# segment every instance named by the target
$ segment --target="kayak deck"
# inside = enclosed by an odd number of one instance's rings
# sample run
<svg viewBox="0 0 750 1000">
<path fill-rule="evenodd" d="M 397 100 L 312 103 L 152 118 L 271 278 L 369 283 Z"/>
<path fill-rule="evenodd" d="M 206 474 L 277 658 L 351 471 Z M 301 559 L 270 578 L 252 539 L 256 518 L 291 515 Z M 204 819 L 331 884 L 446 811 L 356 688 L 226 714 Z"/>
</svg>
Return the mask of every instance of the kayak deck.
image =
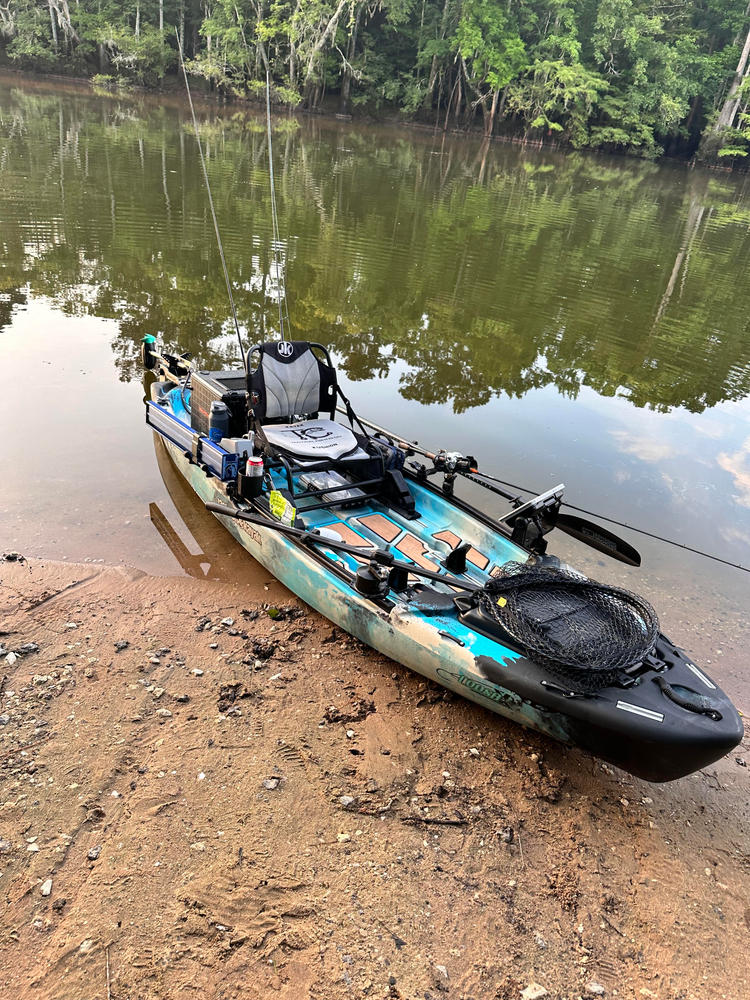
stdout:
<svg viewBox="0 0 750 1000">
<path fill-rule="evenodd" d="M 493 711 L 564 742 L 577 745 L 650 781 L 665 781 L 687 774 L 717 759 L 733 747 L 742 736 L 742 723 L 726 695 L 666 638 L 660 635 L 654 655 L 619 683 L 584 696 L 566 689 L 560 679 L 503 641 L 478 616 L 462 612 L 456 573 L 442 565 L 458 544 L 468 543 L 465 569 L 458 574 L 460 586 L 483 587 L 505 563 L 526 563 L 530 555 L 478 512 L 473 512 L 429 484 L 407 480 L 414 507 L 410 515 L 374 498 L 308 510 L 301 504 L 296 512 L 309 532 L 319 529 L 365 552 L 340 552 L 320 542 L 308 546 L 275 530 L 267 499 L 268 487 L 281 492 L 290 485 L 286 470 L 270 467 L 265 493 L 257 502 L 245 503 L 157 426 L 176 466 L 204 502 L 219 503 L 228 514 L 250 512 L 258 519 L 253 525 L 216 513 L 244 548 L 298 596 L 357 638 L 410 668 Z M 355 576 L 375 550 L 386 550 L 413 569 L 406 587 L 375 597 L 358 592 Z M 157 394 L 159 408 L 190 427 L 190 392 L 179 388 Z M 700 692 L 715 708 L 715 718 L 690 710 L 665 695 L 659 682 L 666 676 L 670 690 Z M 424 581 L 418 577 L 417 569 L 435 572 L 446 579 Z M 305 487 L 300 473 L 294 475 L 293 487 L 302 493 Z"/>
</svg>

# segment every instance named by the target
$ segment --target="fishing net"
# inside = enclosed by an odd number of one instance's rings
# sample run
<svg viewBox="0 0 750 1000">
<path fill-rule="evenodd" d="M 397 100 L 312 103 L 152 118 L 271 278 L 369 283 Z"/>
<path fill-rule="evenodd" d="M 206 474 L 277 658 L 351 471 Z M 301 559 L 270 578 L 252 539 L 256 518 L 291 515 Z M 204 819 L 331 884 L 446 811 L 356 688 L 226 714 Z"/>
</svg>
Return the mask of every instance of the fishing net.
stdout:
<svg viewBox="0 0 750 1000">
<path fill-rule="evenodd" d="M 489 581 L 479 596 L 480 608 L 490 615 L 524 653 L 578 691 L 591 692 L 614 683 L 619 671 L 638 663 L 653 650 L 659 632 L 659 623 L 655 612 L 646 600 L 628 591 L 604 585 L 557 567 L 510 563 L 504 566 L 498 576 Z"/>
</svg>

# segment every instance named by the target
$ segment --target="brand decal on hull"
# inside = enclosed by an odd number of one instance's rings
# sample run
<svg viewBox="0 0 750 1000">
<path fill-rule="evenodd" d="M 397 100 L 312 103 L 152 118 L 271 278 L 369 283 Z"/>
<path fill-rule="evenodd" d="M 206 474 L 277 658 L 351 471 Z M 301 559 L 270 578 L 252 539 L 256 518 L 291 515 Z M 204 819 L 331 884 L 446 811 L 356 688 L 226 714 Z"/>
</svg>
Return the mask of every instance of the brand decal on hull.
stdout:
<svg viewBox="0 0 750 1000">
<path fill-rule="evenodd" d="M 253 528 L 247 525 L 243 525 L 244 531 L 250 538 L 253 542 L 259 546 L 262 546 L 262 539 L 260 533 Z"/>
<path fill-rule="evenodd" d="M 438 668 L 437 671 L 438 676 L 447 681 L 457 682 L 475 693 L 487 699 L 497 703 L 505 703 L 508 699 L 509 695 L 503 692 L 496 686 L 487 684 L 474 678 L 469 677 L 462 673 L 455 673 L 444 668 Z"/>
</svg>

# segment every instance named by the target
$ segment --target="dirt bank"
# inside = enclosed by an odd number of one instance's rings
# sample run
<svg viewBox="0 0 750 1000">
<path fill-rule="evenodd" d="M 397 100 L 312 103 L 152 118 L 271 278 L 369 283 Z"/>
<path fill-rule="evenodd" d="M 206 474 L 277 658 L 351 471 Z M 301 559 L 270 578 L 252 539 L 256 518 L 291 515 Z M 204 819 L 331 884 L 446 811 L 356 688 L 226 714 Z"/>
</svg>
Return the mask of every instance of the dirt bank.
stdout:
<svg viewBox="0 0 750 1000">
<path fill-rule="evenodd" d="M 1 996 L 11 998 L 311 998 L 574 998 L 600 995 L 639 1000 L 738 1000 L 749 995 L 750 873 L 747 744 L 713 768 L 668 786 L 651 786 L 518 728 L 444 692 L 363 647 L 296 602 L 259 567 L 254 585 L 152 577 L 137 571 L 36 562 L 0 563 L 0 790 Z"/>
</svg>

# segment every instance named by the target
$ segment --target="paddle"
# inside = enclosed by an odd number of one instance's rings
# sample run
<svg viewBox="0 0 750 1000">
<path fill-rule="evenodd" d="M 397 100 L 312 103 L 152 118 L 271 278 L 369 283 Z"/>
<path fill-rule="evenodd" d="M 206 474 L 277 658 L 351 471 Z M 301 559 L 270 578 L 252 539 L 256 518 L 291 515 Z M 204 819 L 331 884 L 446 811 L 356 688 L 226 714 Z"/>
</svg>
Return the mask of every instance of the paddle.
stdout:
<svg viewBox="0 0 750 1000">
<path fill-rule="evenodd" d="M 315 530 L 302 530 L 263 516 L 213 502 L 206 502 L 204 507 L 211 512 L 275 530 L 290 537 L 297 538 L 301 543 L 318 545 L 337 551 L 345 552 L 395 570 L 402 570 L 410 574 L 441 582 L 461 590 L 474 592 L 482 590 L 482 586 L 466 580 L 425 569 L 417 565 L 396 560 L 390 552 L 382 548 L 353 546 L 331 537 L 329 533 L 319 533 Z"/>
<path fill-rule="evenodd" d="M 621 562 L 637 567 L 641 565 L 641 556 L 635 548 L 625 541 L 606 529 L 578 516 L 562 512 L 558 512 L 554 526 L 574 538 L 607 555 Z"/>
</svg>

